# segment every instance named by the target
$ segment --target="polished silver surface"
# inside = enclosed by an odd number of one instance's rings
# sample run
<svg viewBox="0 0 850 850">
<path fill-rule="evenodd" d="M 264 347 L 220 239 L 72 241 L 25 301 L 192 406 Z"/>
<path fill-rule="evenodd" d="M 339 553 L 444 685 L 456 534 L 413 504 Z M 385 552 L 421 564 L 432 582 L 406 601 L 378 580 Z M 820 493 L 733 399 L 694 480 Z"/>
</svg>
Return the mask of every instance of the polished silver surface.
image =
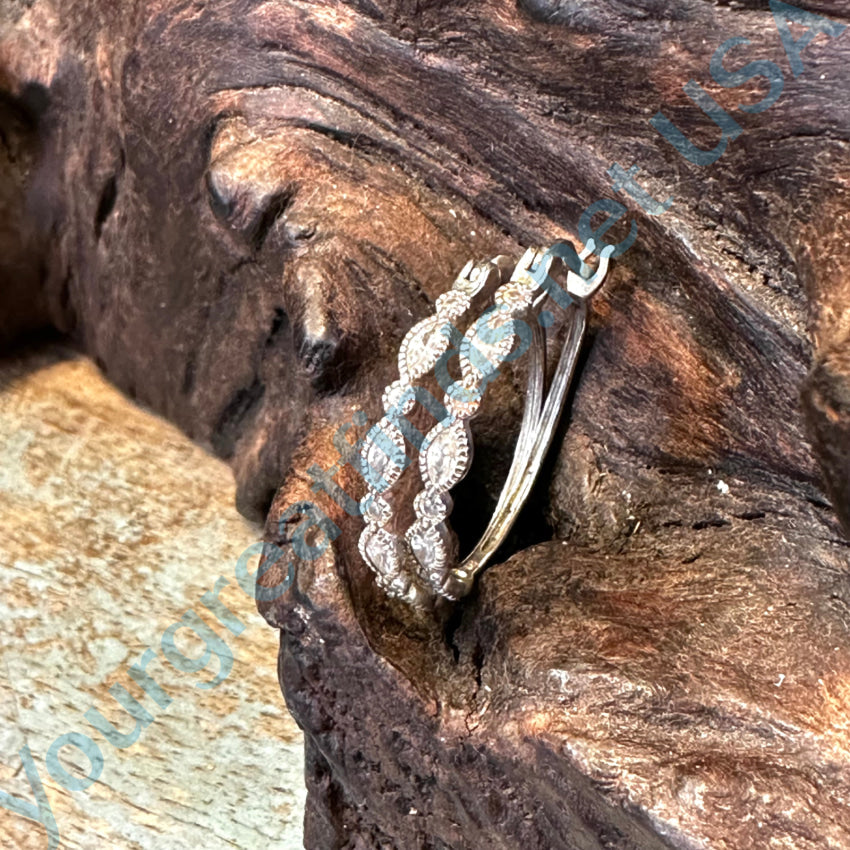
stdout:
<svg viewBox="0 0 850 850">
<path fill-rule="evenodd" d="M 367 524 L 360 537 L 360 552 L 377 576 L 380 586 L 389 594 L 418 607 L 426 607 L 437 595 L 454 601 L 465 595 L 510 531 L 535 482 L 557 426 L 584 337 L 587 313 L 586 301 L 603 283 L 612 247 L 605 248 L 595 271 L 585 262 L 595 250 L 592 239 L 579 255 L 568 242 L 557 243 L 548 249 L 528 249 L 505 282 L 503 257 L 480 265 L 467 264 L 450 291 L 437 299 L 436 315 L 420 322 L 406 335 L 399 352 L 399 378 L 384 393 L 385 416 L 368 432 L 361 454 L 368 491 L 361 504 Z M 469 470 L 472 462 L 472 440 L 469 423 L 483 404 L 487 387 L 523 336 L 528 340 L 529 367 L 525 409 L 512 464 L 492 517 L 482 537 L 467 557 L 457 564 L 457 541 L 447 522 L 453 505 L 449 492 Z M 412 410 L 419 396 L 416 381 L 434 372 L 445 391 L 442 415 L 420 443 L 417 464 L 422 487 L 412 498 L 414 520 L 403 533 L 394 528 L 402 505 L 395 504 L 391 491 L 401 476 L 404 454 L 403 417 Z M 545 387 L 547 322 L 540 309 L 550 299 L 567 312 L 567 330 L 558 364 L 549 387 Z M 502 278 L 489 307 L 471 324 L 456 344 L 461 377 L 451 382 L 444 363 L 452 339 L 461 336 L 457 325 L 466 320 L 475 296 L 498 276 Z M 557 260 L 568 267 L 565 290 L 548 274 Z"/>
</svg>

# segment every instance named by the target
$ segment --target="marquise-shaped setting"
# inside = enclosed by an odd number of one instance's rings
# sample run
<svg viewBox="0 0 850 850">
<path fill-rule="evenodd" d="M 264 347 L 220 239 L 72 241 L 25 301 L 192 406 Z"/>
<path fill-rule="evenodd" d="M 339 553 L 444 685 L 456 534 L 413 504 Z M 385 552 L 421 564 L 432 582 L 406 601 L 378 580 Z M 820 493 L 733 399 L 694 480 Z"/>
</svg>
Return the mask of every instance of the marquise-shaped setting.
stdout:
<svg viewBox="0 0 850 850">
<path fill-rule="evenodd" d="M 401 382 L 408 385 L 431 370 L 449 346 L 450 323 L 440 316 L 433 316 L 417 324 L 407 335 L 402 343 L 399 354 L 399 370 Z"/>
<path fill-rule="evenodd" d="M 462 372 L 464 376 L 474 372 L 482 376 L 491 376 L 497 372 L 514 347 L 517 337 L 512 328 L 512 323 L 497 323 L 503 311 L 490 310 L 481 317 L 466 333 L 460 345 L 459 353 Z"/>
<path fill-rule="evenodd" d="M 405 468 L 411 463 L 406 454 L 404 438 L 399 428 L 385 416 L 370 429 L 365 438 L 361 451 L 361 474 L 371 489 L 383 493 L 396 482 Z"/>
<path fill-rule="evenodd" d="M 360 552 L 386 594 L 423 609 L 430 606 L 435 596 L 455 601 L 468 593 L 474 578 L 504 539 L 526 495 L 528 482 L 536 475 L 549 444 L 580 347 L 586 323 L 585 298 L 597 289 L 606 270 L 602 262 L 593 278 L 585 278 L 586 268 L 568 274 L 569 292 L 579 303 L 571 325 L 569 342 L 555 372 L 544 404 L 540 396 L 546 384 L 543 365 L 545 336 L 533 334 L 534 355 L 528 390 L 540 411 L 526 411 L 516 457 L 497 512 L 478 544 L 462 563 L 458 563 L 458 542 L 446 523 L 453 504 L 449 492 L 464 476 L 472 463 L 472 446 L 468 420 L 477 413 L 487 385 L 510 355 L 526 328 L 521 322 L 542 300 L 544 282 L 554 257 L 576 261 L 560 244 L 545 249 L 529 248 L 514 269 L 511 279 L 502 285 L 507 267 L 502 257 L 480 266 L 468 262 L 450 291 L 437 298 L 435 315 L 416 324 L 404 338 L 398 357 L 399 379 L 384 389 L 384 418 L 368 432 L 361 446 L 361 469 L 369 488 L 359 507 L 367 524 L 358 541 Z M 421 445 L 410 433 L 406 442 L 398 418 L 414 409 L 419 378 L 431 371 L 443 390 L 448 415 L 431 428 Z M 413 498 L 414 520 L 405 533 L 396 532 L 393 520 L 398 494 L 388 499 L 386 491 L 396 483 L 410 462 L 405 449 L 410 442 L 419 450 L 419 469 L 423 487 Z M 494 283 L 493 306 L 475 324 L 459 320 L 469 312 L 473 297 Z M 458 355 L 460 375 L 445 368 L 448 355 Z M 590 241 L 578 259 L 588 257 L 594 248 Z"/>
<path fill-rule="evenodd" d="M 434 525 L 426 520 L 418 520 L 411 526 L 406 535 L 407 541 L 420 566 L 420 576 L 436 590 L 440 586 L 450 560 L 451 550 L 451 536 L 446 526 L 441 523 Z"/>
<path fill-rule="evenodd" d="M 485 383 L 481 374 L 468 367 L 462 379 L 454 382 L 447 388 L 443 402 L 450 414 L 461 419 L 468 419 L 475 415 L 480 407 L 485 387 Z"/>
<path fill-rule="evenodd" d="M 449 494 L 432 488 L 427 488 L 417 493 L 414 499 L 414 509 L 417 516 L 433 524 L 441 522 L 447 517 L 451 510 L 452 500 Z"/>
<path fill-rule="evenodd" d="M 399 575 L 401 564 L 401 542 L 397 536 L 386 529 L 368 525 L 360 537 L 358 547 L 361 555 L 377 574 L 386 581 L 390 581 Z"/>
<path fill-rule="evenodd" d="M 392 509 L 388 501 L 380 494 L 370 490 L 360 502 L 360 506 L 361 514 L 367 523 L 380 527 L 386 525 L 392 517 Z"/>
<path fill-rule="evenodd" d="M 452 418 L 437 425 L 430 431 L 421 449 L 419 458 L 421 476 L 426 488 L 447 491 L 461 480 L 468 469 L 471 459 L 471 436 L 467 425 L 462 419 Z"/>
</svg>

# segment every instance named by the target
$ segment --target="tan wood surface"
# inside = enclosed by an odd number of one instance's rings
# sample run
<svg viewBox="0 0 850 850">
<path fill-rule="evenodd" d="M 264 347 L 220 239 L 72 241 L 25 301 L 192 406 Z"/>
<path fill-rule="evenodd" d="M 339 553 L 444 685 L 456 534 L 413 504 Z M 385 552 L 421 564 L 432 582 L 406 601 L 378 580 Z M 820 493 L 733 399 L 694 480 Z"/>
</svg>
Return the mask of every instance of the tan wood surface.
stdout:
<svg viewBox="0 0 850 850">
<path fill-rule="evenodd" d="M 156 848 L 162 850 L 249 848 L 300 849 L 304 800 L 301 735 L 285 708 L 276 678 L 276 633 L 264 624 L 233 576 L 237 558 L 260 534 L 235 511 L 231 471 L 158 417 L 140 409 L 108 384 L 91 362 L 59 349 L 49 349 L 0 362 L 0 733 L 0 789 L 30 801 L 33 797 L 18 752 L 28 744 L 57 822 L 62 848 Z M 163 660 L 160 643 L 163 632 L 192 608 L 223 638 L 235 657 L 229 677 L 212 690 L 195 687 L 218 671 L 217 657 L 199 673 L 180 673 Z M 68 791 L 50 777 L 44 761 L 49 747 L 58 736 L 74 730 L 92 736 L 103 753 L 104 765 L 100 780 L 84 791 Z M 125 733 L 133 723 L 108 692 L 118 681 L 156 717 L 128 749 L 116 749 L 84 719 L 92 705 Z M 0 808 L 0 848 L 47 848 L 45 828 Z M 174 700 L 162 710 L 128 677 L 127 670 L 148 646 L 160 655 L 147 669 Z M 236 637 L 199 603 L 221 574 L 229 581 L 220 598 L 247 627 Z M 178 648 L 194 658 L 203 645 L 182 631 L 176 638 Z M 62 762 L 76 776 L 88 770 L 84 757 L 75 771 L 72 749 Z"/>
</svg>

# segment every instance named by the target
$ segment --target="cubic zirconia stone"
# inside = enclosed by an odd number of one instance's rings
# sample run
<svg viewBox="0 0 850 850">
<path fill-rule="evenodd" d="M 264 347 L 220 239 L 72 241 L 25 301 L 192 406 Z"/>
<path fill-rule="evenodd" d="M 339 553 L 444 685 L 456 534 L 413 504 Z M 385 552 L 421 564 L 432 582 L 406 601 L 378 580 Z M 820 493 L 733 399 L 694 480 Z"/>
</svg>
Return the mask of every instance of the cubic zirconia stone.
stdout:
<svg viewBox="0 0 850 850">
<path fill-rule="evenodd" d="M 418 521 L 412 525 L 407 534 L 407 539 L 417 560 L 427 573 L 442 569 L 447 562 L 448 554 L 446 542 L 438 527 Z"/>
<path fill-rule="evenodd" d="M 392 517 L 392 508 L 385 498 L 379 494 L 375 493 L 369 493 L 360 502 L 361 513 L 366 521 L 377 526 L 384 526 Z"/>
<path fill-rule="evenodd" d="M 442 490 L 448 490 L 460 480 L 466 471 L 470 456 L 470 443 L 468 430 L 464 422 L 455 418 L 447 425 L 437 425 L 432 431 L 433 436 L 420 453 L 420 470 L 426 487 Z"/>
<path fill-rule="evenodd" d="M 510 353 L 516 340 L 516 336 L 508 326 L 496 327 L 489 325 L 485 317 L 468 330 L 460 346 L 461 369 L 466 375 L 471 369 L 481 375 L 489 375 L 498 370 Z"/>
<path fill-rule="evenodd" d="M 368 526 L 361 537 L 362 546 L 361 551 L 368 563 L 380 574 L 384 576 L 393 575 L 400 569 L 400 554 L 399 550 L 400 542 L 396 536 L 385 529 Z"/>
<path fill-rule="evenodd" d="M 446 323 L 444 319 L 438 316 L 434 316 L 419 323 L 407 336 L 402 344 L 399 355 L 399 370 L 402 381 L 409 382 L 417 379 L 433 368 L 439 358 L 449 345 L 449 338 L 441 332 Z"/>
<path fill-rule="evenodd" d="M 396 482 L 409 461 L 405 453 L 404 439 L 399 429 L 384 416 L 367 434 L 361 452 L 361 473 L 369 486 L 373 489 L 382 492 Z"/>
<path fill-rule="evenodd" d="M 429 488 L 419 492 L 414 499 L 414 506 L 417 516 L 435 523 L 440 522 L 446 518 L 451 508 L 451 499 L 449 495 L 434 489 Z"/>
</svg>

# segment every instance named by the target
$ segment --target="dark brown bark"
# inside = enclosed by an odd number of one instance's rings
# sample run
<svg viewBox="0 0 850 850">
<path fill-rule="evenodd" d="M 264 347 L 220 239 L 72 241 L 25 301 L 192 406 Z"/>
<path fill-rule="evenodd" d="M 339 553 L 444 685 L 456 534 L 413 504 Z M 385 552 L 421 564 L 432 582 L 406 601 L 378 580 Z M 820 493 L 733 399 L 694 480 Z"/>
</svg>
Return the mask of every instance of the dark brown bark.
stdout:
<svg viewBox="0 0 850 850">
<path fill-rule="evenodd" d="M 6 178 L 0 202 L 19 228 L 4 230 L 3 339 L 44 324 L 68 333 L 121 387 L 233 462 L 243 511 L 260 515 L 281 483 L 269 516 L 269 537 L 286 545 L 276 519 L 299 499 L 318 502 L 344 532 L 314 563 L 299 563 L 295 588 L 262 612 L 282 632 L 281 679 L 288 703 L 307 735 L 308 848 L 352 848 L 833 848 L 850 846 L 848 566 L 850 515 L 850 203 L 850 35 L 819 35 L 802 53 L 804 71 L 794 77 L 766 2 L 725 5 L 689 0 L 673 8 L 653 0 L 453 4 L 252 2 L 34 3 L 9 7 L 2 57 Z M 575 232 L 583 209 L 601 197 L 627 201 L 605 174 L 614 162 L 641 167 L 636 179 L 671 209 L 655 217 L 628 203 L 640 235 L 598 296 L 577 386 L 549 466 L 501 559 L 449 618 L 430 623 L 382 600 L 355 548 L 359 523 L 310 487 L 307 468 L 336 462 L 332 436 L 359 408 L 379 416 L 380 391 L 393 377 L 397 344 L 468 258 L 510 253 Z M 470 543 L 505 472 L 521 409 L 517 378 L 506 375 L 474 425 L 477 464 L 459 492 L 453 523 Z M 690 78 L 702 84 L 743 129 L 714 165 L 692 166 L 650 125 L 659 109 L 701 148 L 717 145 L 720 130 L 682 94 Z M 740 111 L 768 94 L 764 80 L 727 90 L 712 82 L 708 66 L 717 47 L 732 36 L 750 39 L 724 61 L 730 69 L 757 58 L 776 62 L 785 75 L 782 98 L 763 113 Z M 807 9 L 848 24 L 845 3 L 809 0 Z M 337 479 L 354 496 L 360 485 L 347 467 Z M 625 219 L 607 237 L 626 238 Z"/>
</svg>

